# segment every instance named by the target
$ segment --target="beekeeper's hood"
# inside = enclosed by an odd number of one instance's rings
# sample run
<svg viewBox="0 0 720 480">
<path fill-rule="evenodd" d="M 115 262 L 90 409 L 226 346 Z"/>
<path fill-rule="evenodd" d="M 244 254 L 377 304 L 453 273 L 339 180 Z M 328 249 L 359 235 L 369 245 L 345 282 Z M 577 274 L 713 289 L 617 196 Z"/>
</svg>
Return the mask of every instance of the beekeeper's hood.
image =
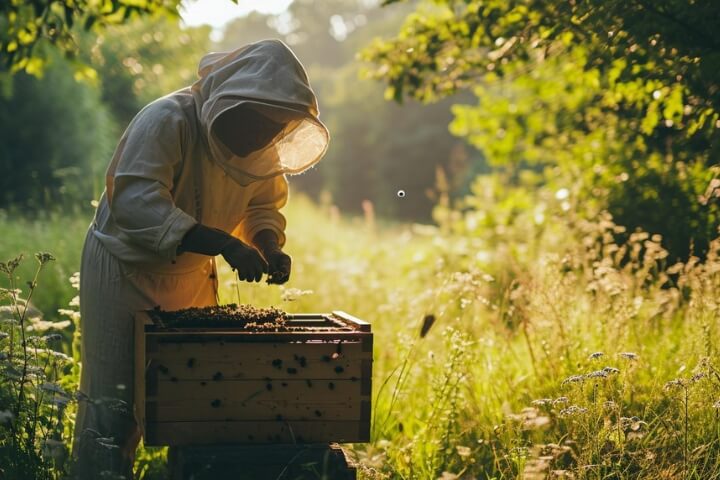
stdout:
<svg viewBox="0 0 720 480">
<path fill-rule="evenodd" d="M 318 118 L 318 105 L 302 64 L 285 44 L 278 40 L 263 40 L 240 48 L 231 52 L 210 53 L 202 58 L 198 71 L 200 78 L 192 86 L 192 91 L 203 132 L 208 140 L 211 156 L 222 168 L 238 182 L 245 185 L 253 181 L 272 177 L 281 174 L 297 174 L 309 168 L 319 161 L 327 150 L 329 139 L 328 130 Z M 285 128 L 266 146 L 243 157 L 234 154 L 222 144 L 212 132 L 213 123 L 224 111 L 241 105 L 252 108 L 276 122 L 286 124 Z"/>
</svg>

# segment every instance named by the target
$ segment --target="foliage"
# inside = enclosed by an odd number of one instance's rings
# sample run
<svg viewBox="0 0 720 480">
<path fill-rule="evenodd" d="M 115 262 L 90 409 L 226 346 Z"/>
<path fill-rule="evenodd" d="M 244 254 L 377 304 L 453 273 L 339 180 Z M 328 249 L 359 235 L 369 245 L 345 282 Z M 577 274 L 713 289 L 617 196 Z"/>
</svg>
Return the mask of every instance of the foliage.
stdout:
<svg viewBox="0 0 720 480">
<path fill-rule="evenodd" d="M 207 28 L 181 29 L 177 21 L 160 18 L 129 22 L 125 25 L 109 27 L 98 37 L 80 36 L 86 51 L 82 58 L 98 70 L 99 76 L 95 85 L 73 80 L 72 66 L 53 55 L 56 61 L 47 67 L 41 79 L 20 72 L 9 78 L 10 90 L 7 96 L 0 96 L 0 165 L 7 174 L 0 179 L 0 208 L 27 207 L 37 210 L 52 205 L 87 204 L 102 193 L 104 173 L 117 138 L 131 118 L 147 103 L 174 90 L 189 85 L 194 78 L 198 58 L 211 49 Z"/>
<path fill-rule="evenodd" d="M 92 199 L 93 192 L 99 193 L 99 180 L 111 147 L 108 136 L 111 128 L 111 119 L 92 86 L 74 81 L 69 65 L 60 61 L 47 68 L 42 79 L 21 72 L 10 78 L 11 92 L 7 97 L 0 96 L 0 167 L 4 173 L 0 179 L 0 208 L 7 208 L 13 205 L 34 209 L 51 204 L 79 202 L 86 204 Z"/>
<path fill-rule="evenodd" d="M 121 24 L 139 15 L 161 14 L 177 16 L 177 0 L 8 0 L 0 3 L 0 62 L 6 71 L 13 73 L 24 71 L 30 75 L 40 75 L 53 50 L 61 53 L 67 58 L 77 60 L 79 51 L 78 31 L 99 31 L 110 25 Z M 93 70 L 83 63 L 76 63 L 78 77 L 95 78 Z"/>
<path fill-rule="evenodd" d="M 706 262 L 671 263 L 658 238 L 640 232 L 617 244 L 614 237 L 625 230 L 606 213 L 598 213 L 592 222 L 583 219 L 570 192 L 541 188 L 533 195 L 533 178 L 522 178 L 523 186 L 509 192 L 502 178 L 480 177 L 464 211 L 437 207 L 438 226 L 385 225 L 379 229 L 370 222 L 333 220 L 332 209 L 320 214 L 296 204 L 289 213 L 288 250 L 295 259 L 296 271 L 284 291 L 312 292 L 294 297 L 252 284 L 237 292 L 224 265 L 220 269 L 225 285 L 221 301 L 248 301 L 265 306 L 286 302 L 288 311 L 328 311 L 340 307 L 372 322 L 375 335 L 373 443 L 353 446 L 366 478 L 538 478 L 546 478 L 552 469 L 576 478 L 682 478 L 711 478 L 720 472 L 715 460 L 718 447 L 715 403 L 720 397 L 720 383 L 712 372 L 720 363 L 715 337 L 719 307 L 713 292 L 720 286 L 718 272 L 720 242 L 716 241 Z M 687 414 L 682 390 L 665 389 L 665 384 L 679 376 L 690 385 Z M 430 313 L 435 319 L 424 336 L 419 335 Z M 333 282 L 318 282 L 316 278 L 332 278 Z"/>
<path fill-rule="evenodd" d="M 197 78 L 197 65 L 201 57 L 213 49 L 209 36 L 210 27 L 182 28 L 176 18 L 156 17 L 129 21 L 122 25 L 108 27 L 101 35 L 87 39 L 88 62 L 97 70 L 101 101 L 111 112 L 121 131 L 138 111 L 148 103 L 181 88 L 188 86 Z"/>
<path fill-rule="evenodd" d="M 220 264 L 221 302 L 242 302 L 300 312 L 342 309 L 372 322 L 376 337 L 373 406 L 373 442 L 351 447 L 365 479 L 510 478 L 545 478 L 551 469 L 578 478 L 714 478 L 719 473 L 716 405 L 720 392 L 716 373 L 720 360 L 717 342 L 719 271 L 718 242 L 706 262 L 671 263 L 657 238 L 644 233 L 630 235 L 627 243 L 616 243 L 614 237 L 625 230 L 601 212 L 591 221 L 583 220 L 572 192 L 530 188 L 538 179 L 523 176 L 520 187 L 508 191 L 502 178 L 478 177 L 462 211 L 441 202 L 434 213 L 439 226 L 375 223 L 369 218 L 347 218 L 328 206 L 318 208 L 297 195 L 288 206 L 288 251 L 293 257 L 294 271 L 288 284 L 281 287 L 244 283 L 238 290 L 228 265 Z M 146 480 L 162 478 L 163 449 L 138 452 L 136 468 Z M 56 216 L 39 224 L 36 236 L 52 243 L 66 235 L 61 227 L 76 221 Z M 3 232 L 27 231 L 27 222 L 5 222 Z M 65 271 L 75 271 L 79 264 L 61 256 Z"/>
<path fill-rule="evenodd" d="M 65 472 L 65 462 L 69 453 L 66 443 L 68 439 L 67 407 L 74 399 L 68 388 L 73 382 L 65 373 L 74 360 L 52 347 L 60 343 L 62 335 L 55 333 L 43 334 L 52 329 L 63 329 L 70 321 L 53 323 L 44 321 L 40 312 L 30 304 L 42 268 L 55 258 L 50 253 L 40 252 L 35 255 L 38 265 L 33 279 L 28 282 L 26 297 L 22 297 L 22 292 L 17 286 L 16 271 L 22 260 L 22 256 L 0 264 L 0 269 L 7 281 L 7 288 L 0 289 L 0 310 L 2 325 L 0 329 L 2 382 L 0 386 L 0 396 L 4 408 L 0 413 L 2 420 L 0 427 L 0 470 L 6 478 L 59 479 Z"/>
<path fill-rule="evenodd" d="M 57 211 L 36 216 L 12 214 L 0 211 L 0 231 L 2 231 L 2 242 L 0 242 L 0 258 L 12 258 L 20 253 L 31 257 L 33 252 L 42 251 L 44 246 L 51 245 L 55 252 L 62 252 L 52 264 L 52 268 L 44 268 L 42 286 L 33 292 L 33 303 L 43 313 L 46 320 L 56 321 L 62 319 L 55 312 L 66 307 L 77 293 L 68 280 L 79 268 L 84 236 L 92 216 L 92 208 L 88 203 L 84 209 L 67 210 L 61 213 Z M 34 265 L 28 261 L 20 263 L 15 272 L 16 276 L 23 278 L 32 278 L 35 272 Z"/>
<path fill-rule="evenodd" d="M 319 198 L 322 191 L 328 193 L 329 200 L 345 211 L 362 212 L 363 201 L 371 201 L 379 216 L 429 221 L 434 201 L 432 193 L 438 166 L 444 170 L 452 184 L 454 193 L 466 188 L 476 173 L 483 170 L 484 162 L 480 153 L 472 151 L 448 133 L 447 126 L 451 119 L 449 108 L 453 99 L 430 106 L 424 106 L 418 103 L 402 108 L 382 100 L 382 87 L 360 79 L 358 65 L 354 58 L 357 50 L 374 36 L 396 29 L 409 8 L 400 8 L 388 13 L 372 2 L 354 0 L 335 0 L 322 2 L 298 1 L 292 3 L 287 12 L 277 16 L 255 14 L 233 21 L 226 28 L 219 48 L 229 50 L 260 38 L 279 37 L 289 43 L 308 70 L 310 79 L 319 99 L 321 116 L 331 131 L 331 147 L 321 163 L 308 173 L 290 179 L 293 187 Z M 397 192 L 404 190 L 408 196 L 399 199 Z"/>
<path fill-rule="evenodd" d="M 646 2 L 641 0 L 601 2 L 488 1 L 466 2 L 447 0 L 419 6 L 395 38 L 385 42 L 377 40 L 363 55 L 377 64 L 373 74 L 388 81 L 388 95 L 399 101 L 406 96 L 430 101 L 467 88 L 478 97 L 477 105 L 457 105 L 451 129 L 484 152 L 491 164 L 511 168 L 560 166 L 548 171 L 548 181 L 572 182 L 583 178 L 581 193 L 585 199 L 605 201 L 621 223 L 663 234 L 673 257 L 686 257 L 692 241 L 698 253 L 706 252 L 720 222 L 717 192 L 698 203 L 698 192 L 705 192 L 716 175 L 709 169 L 718 159 L 720 140 L 720 86 L 715 72 L 720 48 L 712 33 L 719 27 L 714 2 Z"/>
</svg>

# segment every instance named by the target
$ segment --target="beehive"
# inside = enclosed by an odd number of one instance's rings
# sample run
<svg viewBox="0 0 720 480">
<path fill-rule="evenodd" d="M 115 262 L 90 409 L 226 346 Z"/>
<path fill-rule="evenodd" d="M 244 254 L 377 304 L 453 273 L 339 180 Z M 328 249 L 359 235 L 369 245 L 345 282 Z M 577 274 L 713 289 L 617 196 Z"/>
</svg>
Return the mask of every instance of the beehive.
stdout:
<svg viewBox="0 0 720 480">
<path fill-rule="evenodd" d="M 340 311 L 327 314 L 296 314 L 288 316 L 286 331 L 250 331 L 226 326 L 209 328 L 168 328 L 153 319 L 149 312 L 138 312 L 135 321 L 135 407 L 146 445 L 196 445 L 226 443 L 260 444 L 286 443 L 364 442 L 369 440 L 371 402 L 372 336 L 370 324 Z"/>
</svg>

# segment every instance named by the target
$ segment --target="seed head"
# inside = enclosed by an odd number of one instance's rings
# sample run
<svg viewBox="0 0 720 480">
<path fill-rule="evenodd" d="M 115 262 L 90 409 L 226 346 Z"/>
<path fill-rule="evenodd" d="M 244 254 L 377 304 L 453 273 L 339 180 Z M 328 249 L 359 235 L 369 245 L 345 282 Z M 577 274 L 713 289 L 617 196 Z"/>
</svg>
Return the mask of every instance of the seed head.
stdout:
<svg viewBox="0 0 720 480">
<path fill-rule="evenodd" d="M 581 383 L 585 380 L 585 376 L 583 375 L 572 375 L 563 380 L 561 383 L 562 386 L 573 383 Z"/>
<path fill-rule="evenodd" d="M 622 352 L 618 355 L 621 357 L 628 360 L 633 361 L 637 360 L 639 357 L 636 353 L 632 352 Z"/>
<path fill-rule="evenodd" d="M 36 252 L 35 257 L 40 264 L 40 265 L 44 265 L 49 262 L 55 260 L 55 257 L 51 254 L 47 252 Z"/>
<path fill-rule="evenodd" d="M 609 410 L 613 410 L 613 409 L 617 408 L 617 404 L 613 401 L 609 400 L 603 403 L 603 407 Z"/>
<path fill-rule="evenodd" d="M 685 388 L 686 386 L 686 382 L 685 380 L 681 378 L 677 378 L 667 382 L 664 387 L 665 390 L 668 391 L 675 389 Z"/>
<path fill-rule="evenodd" d="M 604 353 L 602 352 L 595 352 L 591 354 L 590 353 L 589 359 L 592 360 L 598 359 L 603 356 L 604 356 Z"/>
<path fill-rule="evenodd" d="M 560 411 L 560 415 L 563 416 L 569 416 L 580 415 L 585 413 L 588 411 L 587 408 L 581 407 L 574 405 L 572 405 Z"/>
</svg>

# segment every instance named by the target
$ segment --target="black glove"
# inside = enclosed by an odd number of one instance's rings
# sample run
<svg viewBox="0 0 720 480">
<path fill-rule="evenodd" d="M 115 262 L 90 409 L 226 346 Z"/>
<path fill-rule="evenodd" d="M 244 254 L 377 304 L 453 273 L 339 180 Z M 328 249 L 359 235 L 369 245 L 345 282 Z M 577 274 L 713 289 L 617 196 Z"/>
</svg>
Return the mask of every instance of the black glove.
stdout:
<svg viewBox="0 0 720 480">
<path fill-rule="evenodd" d="M 197 224 L 187 232 L 178 248 L 178 254 L 186 251 L 213 256 L 221 254 L 233 269 L 238 271 L 239 279 L 259 282 L 263 274 L 268 272 L 268 264 L 256 249 L 246 244 L 227 233 L 221 230 L 203 225 Z"/>
<path fill-rule="evenodd" d="M 268 263 L 268 271 L 269 273 L 267 281 L 272 284 L 285 284 L 289 279 L 291 268 L 291 257 L 278 249 L 278 250 L 266 253 L 265 258 Z"/>
<path fill-rule="evenodd" d="M 221 253 L 227 262 L 238 274 L 240 280 L 259 282 L 263 274 L 268 272 L 268 264 L 256 249 L 243 243 L 240 240 L 234 239 L 222 249 Z"/>
<path fill-rule="evenodd" d="M 287 282 L 289 278 L 291 269 L 291 257 L 283 252 L 278 243 L 277 235 L 271 230 L 266 229 L 257 233 L 253 239 L 253 242 L 261 252 L 268 264 L 268 277 L 267 282 L 271 284 L 282 284 Z"/>
</svg>

